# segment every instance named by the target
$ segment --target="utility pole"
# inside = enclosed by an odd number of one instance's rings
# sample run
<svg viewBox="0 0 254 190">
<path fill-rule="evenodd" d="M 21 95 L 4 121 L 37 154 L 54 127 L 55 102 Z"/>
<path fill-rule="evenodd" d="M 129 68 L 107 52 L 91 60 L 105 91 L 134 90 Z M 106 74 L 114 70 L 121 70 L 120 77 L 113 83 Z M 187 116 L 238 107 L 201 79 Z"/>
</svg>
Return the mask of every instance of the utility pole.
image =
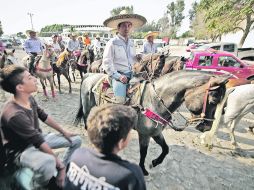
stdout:
<svg viewBox="0 0 254 190">
<path fill-rule="evenodd" d="M 30 16 L 30 19 L 32 30 L 34 30 L 32 17 L 33 17 L 34 14 L 30 13 L 26 13 Z"/>
</svg>

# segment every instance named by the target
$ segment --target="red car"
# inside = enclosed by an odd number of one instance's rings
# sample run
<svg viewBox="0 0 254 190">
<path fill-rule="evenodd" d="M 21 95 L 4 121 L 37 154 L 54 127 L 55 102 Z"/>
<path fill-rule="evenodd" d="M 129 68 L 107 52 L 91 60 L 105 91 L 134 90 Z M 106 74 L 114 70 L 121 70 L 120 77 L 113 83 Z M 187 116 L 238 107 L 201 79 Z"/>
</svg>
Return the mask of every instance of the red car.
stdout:
<svg viewBox="0 0 254 190">
<path fill-rule="evenodd" d="M 236 79 L 240 78 L 250 80 L 254 80 L 254 65 L 250 65 L 246 62 L 239 59 L 233 54 L 226 52 L 218 51 L 211 49 L 207 50 L 192 50 L 190 57 L 191 58 L 188 58 L 186 62 L 185 69 L 190 70 L 198 70 L 215 73 L 216 74 L 226 74 L 224 73 L 232 74 L 232 78 L 236 78 Z"/>
</svg>

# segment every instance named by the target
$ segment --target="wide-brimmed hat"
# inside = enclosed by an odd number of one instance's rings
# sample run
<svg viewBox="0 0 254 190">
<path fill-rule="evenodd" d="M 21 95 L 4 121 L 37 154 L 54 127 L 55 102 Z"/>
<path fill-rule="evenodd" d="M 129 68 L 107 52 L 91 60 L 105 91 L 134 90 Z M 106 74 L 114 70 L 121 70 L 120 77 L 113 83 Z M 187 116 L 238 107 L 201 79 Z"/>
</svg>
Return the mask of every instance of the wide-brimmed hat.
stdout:
<svg viewBox="0 0 254 190">
<path fill-rule="evenodd" d="M 74 32 L 73 31 L 70 35 L 74 37 L 74 36 L 78 36 L 78 34 Z"/>
<path fill-rule="evenodd" d="M 149 36 L 153 36 L 154 38 L 158 36 L 159 34 L 159 32 L 157 31 L 150 31 L 146 34 L 145 34 L 144 38 L 148 38 Z"/>
<path fill-rule="evenodd" d="M 111 28 L 112 28 L 116 29 L 119 24 L 123 22 L 128 22 L 132 23 L 132 25 L 133 29 L 134 29 L 138 28 L 142 26 L 147 22 L 146 18 L 140 15 L 136 14 L 131 14 L 126 12 L 126 10 L 122 10 L 119 15 L 113 16 L 107 19 L 103 22 L 104 26 Z"/>
<path fill-rule="evenodd" d="M 100 35 L 96 35 L 95 39 L 96 38 L 101 38 Z"/>
<path fill-rule="evenodd" d="M 30 29 L 25 32 L 27 33 L 25 34 L 30 35 L 31 32 L 32 34 L 32 32 L 37 34 L 38 32 L 33 29 Z"/>
</svg>

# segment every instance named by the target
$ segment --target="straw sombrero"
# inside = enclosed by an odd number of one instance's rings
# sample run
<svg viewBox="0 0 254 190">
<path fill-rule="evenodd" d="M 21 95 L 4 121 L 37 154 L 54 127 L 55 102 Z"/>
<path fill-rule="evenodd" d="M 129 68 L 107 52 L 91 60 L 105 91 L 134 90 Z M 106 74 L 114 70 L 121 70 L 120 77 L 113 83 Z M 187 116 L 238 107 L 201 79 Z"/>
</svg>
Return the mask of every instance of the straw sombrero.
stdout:
<svg viewBox="0 0 254 190">
<path fill-rule="evenodd" d="M 26 35 L 28 35 L 29 36 L 31 32 L 33 32 L 37 34 L 38 32 L 32 29 L 26 31 Z"/>
<path fill-rule="evenodd" d="M 132 24 L 132 28 L 134 29 L 138 28 L 142 26 L 147 22 L 146 18 L 140 15 L 136 14 L 130 14 L 125 11 L 127 10 L 122 10 L 119 15 L 113 16 L 107 19 L 103 22 L 104 26 L 111 28 L 112 28 L 116 29 L 119 23 L 126 22 L 131 22 Z"/>
<path fill-rule="evenodd" d="M 158 36 L 159 34 L 159 32 L 157 31 L 152 31 L 154 32 L 150 31 L 146 34 L 145 34 L 144 38 L 148 38 L 149 36 L 153 36 L 154 38 Z"/>
</svg>

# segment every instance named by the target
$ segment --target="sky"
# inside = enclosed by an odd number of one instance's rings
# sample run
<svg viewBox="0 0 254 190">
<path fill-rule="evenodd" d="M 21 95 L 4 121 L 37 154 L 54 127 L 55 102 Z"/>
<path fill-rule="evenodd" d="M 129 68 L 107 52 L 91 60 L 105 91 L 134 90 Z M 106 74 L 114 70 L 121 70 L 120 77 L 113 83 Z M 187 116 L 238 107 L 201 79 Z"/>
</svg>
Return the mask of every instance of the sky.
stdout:
<svg viewBox="0 0 254 190">
<path fill-rule="evenodd" d="M 82 25 L 95 24 L 102 25 L 104 20 L 110 17 L 110 11 L 114 8 L 121 6 L 129 6 L 133 5 L 134 9 L 134 13 L 144 16 L 148 22 L 157 21 L 161 18 L 166 11 L 166 6 L 174 0 L 68 0 L 70 1 L 64 0 L 2 0 L 1 4 L 0 19 L 4 33 L 5 34 L 14 34 L 18 32 L 24 32 L 29 29 L 31 29 L 31 23 L 29 13 L 33 13 L 32 19 L 35 30 L 40 31 L 41 28 L 47 25 L 56 24 L 84 24 Z M 189 29 L 189 19 L 188 18 L 183 21 L 179 34 Z M 196 0 L 185 0 L 185 15 L 187 15 L 191 5 Z"/>
</svg>

